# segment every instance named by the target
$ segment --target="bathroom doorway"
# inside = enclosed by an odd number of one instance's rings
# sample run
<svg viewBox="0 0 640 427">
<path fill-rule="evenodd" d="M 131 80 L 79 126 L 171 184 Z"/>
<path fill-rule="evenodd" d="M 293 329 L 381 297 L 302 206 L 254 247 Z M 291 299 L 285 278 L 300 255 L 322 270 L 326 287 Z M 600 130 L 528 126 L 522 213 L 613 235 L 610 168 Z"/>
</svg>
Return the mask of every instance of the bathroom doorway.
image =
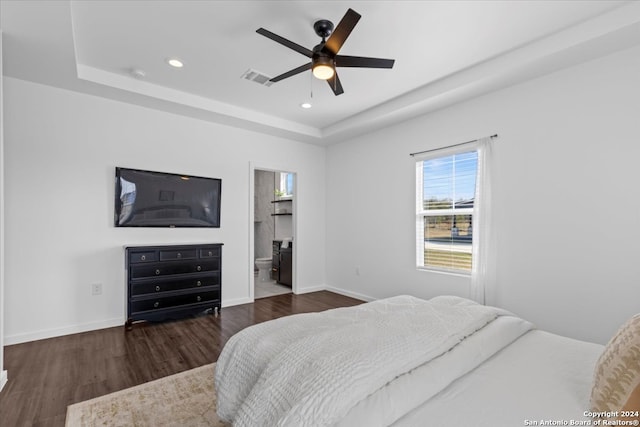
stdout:
<svg viewBox="0 0 640 427">
<path fill-rule="evenodd" d="M 296 287 L 295 280 L 295 250 L 298 245 L 294 241 L 296 220 L 295 213 L 296 174 L 293 172 L 253 166 L 251 172 L 252 204 L 251 209 L 250 250 L 252 262 L 250 269 L 251 297 L 256 299 L 294 292 Z"/>
</svg>

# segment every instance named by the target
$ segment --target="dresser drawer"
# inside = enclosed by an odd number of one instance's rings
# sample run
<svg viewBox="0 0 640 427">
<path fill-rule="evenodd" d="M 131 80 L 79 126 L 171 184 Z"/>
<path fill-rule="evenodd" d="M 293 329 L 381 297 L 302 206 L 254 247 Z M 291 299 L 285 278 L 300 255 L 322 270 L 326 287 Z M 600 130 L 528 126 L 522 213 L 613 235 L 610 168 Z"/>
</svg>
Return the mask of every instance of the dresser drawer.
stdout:
<svg viewBox="0 0 640 427">
<path fill-rule="evenodd" d="M 218 301 L 220 297 L 220 291 L 208 291 L 210 292 L 191 293 L 169 297 L 138 300 L 130 303 L 132 313 L 146 311 L 156 310 L 184 305 Z"/>
<path fill-rule="evenodd" d="M 212 271 L 218 271 L 220 268 L 220 259 L 214 259 L 203 261 L 171 262 L 150 264 L 142 264 L 130 266 L 130 279 L 136 279 L 148 277 L 155 277 L 178 274 L 194 273 Z"/>
<path fill-rule="evenodd" d="M 195 259 L 197 256 L 197 251 L 194 249 L 183 249 L 179 250 L 160 250 L 160 260 L 163 261 L 174 260 L 191 259 Z"/>
<path fill-rule="evenodd" d="M 155 294 L 172 291 L 187 289 L 199 288 L 211 286 L 220 286 L 220 276 L 217 274 L 212 276 L 199 277 L 186 279 L 170 280 L 163 279 L 153 280 L 145 280 L 131 283 L 130 295 L 134 296 L 150 294 Z"/>
<path fill-rule="evenodd" d="M 137 251 L 129 253 L 129 262 L 133 264 L 134 263 L 153 262 L 157 261 L 157 251 Z"/>
<path fill-rule="evenodd" d="M 221 252 L 220 247 L 206 247 L 200 249 L 200 258 L 204 259 L 209 258 L 220 257 Z"/>
</svg>

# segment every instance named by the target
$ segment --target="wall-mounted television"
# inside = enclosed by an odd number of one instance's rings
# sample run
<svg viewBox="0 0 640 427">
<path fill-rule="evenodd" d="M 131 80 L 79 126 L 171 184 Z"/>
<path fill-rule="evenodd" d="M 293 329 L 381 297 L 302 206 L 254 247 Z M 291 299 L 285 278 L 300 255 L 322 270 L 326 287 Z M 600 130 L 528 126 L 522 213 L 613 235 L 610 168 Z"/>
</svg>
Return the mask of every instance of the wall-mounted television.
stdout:
<svg viewBox="0 0 640 427">
<path fill-rule="evenodd" d="M 142 170 L 116 167 L 115 174 L 115 207 L 114 214 L 116 227 L 220 227 L 221 179 Z"/>
</svg>

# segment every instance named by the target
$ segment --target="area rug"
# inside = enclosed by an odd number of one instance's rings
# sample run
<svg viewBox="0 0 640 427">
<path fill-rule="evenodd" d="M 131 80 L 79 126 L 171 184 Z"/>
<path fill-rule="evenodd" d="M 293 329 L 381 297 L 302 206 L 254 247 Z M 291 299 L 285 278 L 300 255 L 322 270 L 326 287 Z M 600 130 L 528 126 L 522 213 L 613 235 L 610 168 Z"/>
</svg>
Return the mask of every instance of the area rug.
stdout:
<svg viewBox="0 0 640 427">
<path fill-rule="evenodd" d="M 214 372 L 215 364 L 210 364 L 103 396 L 68 406 L 66 421 L 66 427 L 113 426 L 160 426 L 203 427 L 207 426 L 226 427 L 227 425 L 219 420 L 216 414 L 214 384 Z"/>
</svg>

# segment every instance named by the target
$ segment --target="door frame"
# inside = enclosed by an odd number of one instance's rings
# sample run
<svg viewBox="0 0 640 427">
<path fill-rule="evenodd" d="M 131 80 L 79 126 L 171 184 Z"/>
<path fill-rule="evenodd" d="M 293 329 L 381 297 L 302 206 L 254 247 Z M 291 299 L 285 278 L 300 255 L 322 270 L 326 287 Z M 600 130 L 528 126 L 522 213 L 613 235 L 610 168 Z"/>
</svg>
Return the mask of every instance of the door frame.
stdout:
<svg viewBox="0 0 640 427">
<path fill-rule="evenodd" d="M 297 294 L 298 283 L 297 276 L 297 249 L 299 245 L 298 233 L 297 232 L 298 227 L 297 202 L 299 192 L 298 179 L 298 172 L 278 165 L 249 162 L 249 225 L 249 258 L 248 262 L 249 280 L 249 299 L 255 302 L 255 278 L 254 274 L 255 252 L 255 197 L 255 170 L 271 172 L 286 173 L 290 173 L 294 175 L 293 181 L 292 218 L 292 236 L 295 242 L 292 249 L 292 293 Z"/>
</svg>

